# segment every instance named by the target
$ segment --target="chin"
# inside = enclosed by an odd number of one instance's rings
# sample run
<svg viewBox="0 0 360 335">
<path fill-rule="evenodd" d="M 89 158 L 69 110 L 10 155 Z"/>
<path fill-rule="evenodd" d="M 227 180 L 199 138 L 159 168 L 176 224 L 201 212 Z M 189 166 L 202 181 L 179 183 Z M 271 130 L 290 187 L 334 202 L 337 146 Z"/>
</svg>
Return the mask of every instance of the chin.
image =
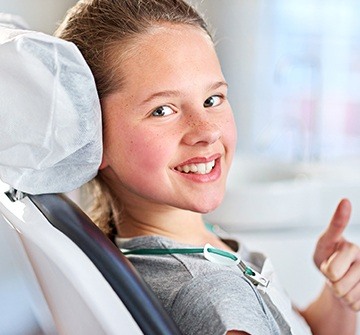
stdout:
<svg viewBox="0 0 360 335">
<path fill-rule="evenodd" d="M 206 214 L 209 213 L 213 211 L 220 206 L 221 203 L 223 198 L 221 196 L 221 198 L 217 200 L 215 199 L 211 199 L 211 201 L 206 201 L 206 200 L 199 204 L 196 204 L 195 208 L 191 210 L 202 214 Z"/>
</svg>

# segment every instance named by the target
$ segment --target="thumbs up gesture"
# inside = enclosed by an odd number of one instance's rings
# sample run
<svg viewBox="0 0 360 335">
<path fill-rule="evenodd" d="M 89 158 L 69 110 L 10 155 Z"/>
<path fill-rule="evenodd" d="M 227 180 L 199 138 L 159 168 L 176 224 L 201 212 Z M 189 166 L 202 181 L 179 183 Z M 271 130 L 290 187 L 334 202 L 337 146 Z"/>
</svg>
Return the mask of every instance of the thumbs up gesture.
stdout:
<svg viewBox="0 0 360 335">
<path fill-rule="evenodd" d="M 360 249 L 357 245 L 350 242 L 344 238 L 343 233 L 349 222 L 351 211 L 351 204 L 347 199 L 343 199 L 339 204 L 335 212 L 329 225 L 318 240 L 314 254 L 314 261 L 316 265 L 328 280 L 329 285 L 335 296 L 349 306 L 353 311 L 360 311 Z"/>
</svg>

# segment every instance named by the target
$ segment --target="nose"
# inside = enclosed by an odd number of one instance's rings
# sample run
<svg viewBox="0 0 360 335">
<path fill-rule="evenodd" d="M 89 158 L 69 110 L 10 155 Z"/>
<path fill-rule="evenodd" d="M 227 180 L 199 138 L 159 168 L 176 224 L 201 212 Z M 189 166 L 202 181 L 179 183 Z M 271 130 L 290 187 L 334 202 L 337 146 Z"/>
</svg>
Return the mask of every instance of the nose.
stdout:
<svg viewBox="0 0 360 335">
<path fill-rule="evenodd" d="M 210 121 L 208 118 L 202 117 L 192 115 L 187 118 L 186 123 L 186 127 L 187 131 L 185 133 L 183 137 L 183 142 L 188 145 L 196 145 L 200 144 L 207 145 L 211 144 L 215 142 L 221 138 L 221 128 L 215 120 Z"/>
</svg>

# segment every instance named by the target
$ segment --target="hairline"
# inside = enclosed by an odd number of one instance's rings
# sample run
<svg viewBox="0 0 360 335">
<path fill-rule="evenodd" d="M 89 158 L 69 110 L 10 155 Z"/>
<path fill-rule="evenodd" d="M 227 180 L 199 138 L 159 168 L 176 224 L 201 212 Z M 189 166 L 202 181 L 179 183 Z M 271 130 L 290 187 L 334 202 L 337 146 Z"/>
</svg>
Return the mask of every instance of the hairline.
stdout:
<svg viewBox="0 0 360 335">
<path fill-rule="evenodd" d="M 186 27 L 193 28 L 204 33 L 204 36 L 207 36 L 215 47 L 212 37 L 208 31 L 201 26 L 189 23 L 162 21 L 156 21 L 140 32 L 136 32 L 127 38 L 116 40 L 116 38 L 104 49 L 110 64 L 109 68 L 112 68 L 112 77 L 118 79 L 111 79 L 111 89 L 103 94 L 101 100 L 115 92 L 120 90 L 125 80 L 121 75 L 121 67 L 125 61 L 135 56 L 139 46 L 140 46 L 147 36 L 154 35 L 163 29 L 167 29 L 173 27 Z M 117 48 L 124 48 L 120 53 L 116 53 Z"/>
</svg>

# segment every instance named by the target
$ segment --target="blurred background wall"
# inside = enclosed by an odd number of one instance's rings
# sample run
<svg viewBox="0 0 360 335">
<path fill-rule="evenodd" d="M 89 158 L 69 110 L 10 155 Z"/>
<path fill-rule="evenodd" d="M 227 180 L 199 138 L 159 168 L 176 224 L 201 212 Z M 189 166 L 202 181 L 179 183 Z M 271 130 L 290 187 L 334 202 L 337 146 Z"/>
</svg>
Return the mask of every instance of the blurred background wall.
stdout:
<svg viewBox="0 0 360 335">
<path fill-rule="evenodd" d="M 68 9 L 78 1 L 74 0 L 10 0 L 12 1 L 4 0 L 0 0 L 0 12 L 13 14 L 21 16 L 28 24 L 31 29 L 41 31 L 50 34 L 52 34 Z"/>
</svg>

